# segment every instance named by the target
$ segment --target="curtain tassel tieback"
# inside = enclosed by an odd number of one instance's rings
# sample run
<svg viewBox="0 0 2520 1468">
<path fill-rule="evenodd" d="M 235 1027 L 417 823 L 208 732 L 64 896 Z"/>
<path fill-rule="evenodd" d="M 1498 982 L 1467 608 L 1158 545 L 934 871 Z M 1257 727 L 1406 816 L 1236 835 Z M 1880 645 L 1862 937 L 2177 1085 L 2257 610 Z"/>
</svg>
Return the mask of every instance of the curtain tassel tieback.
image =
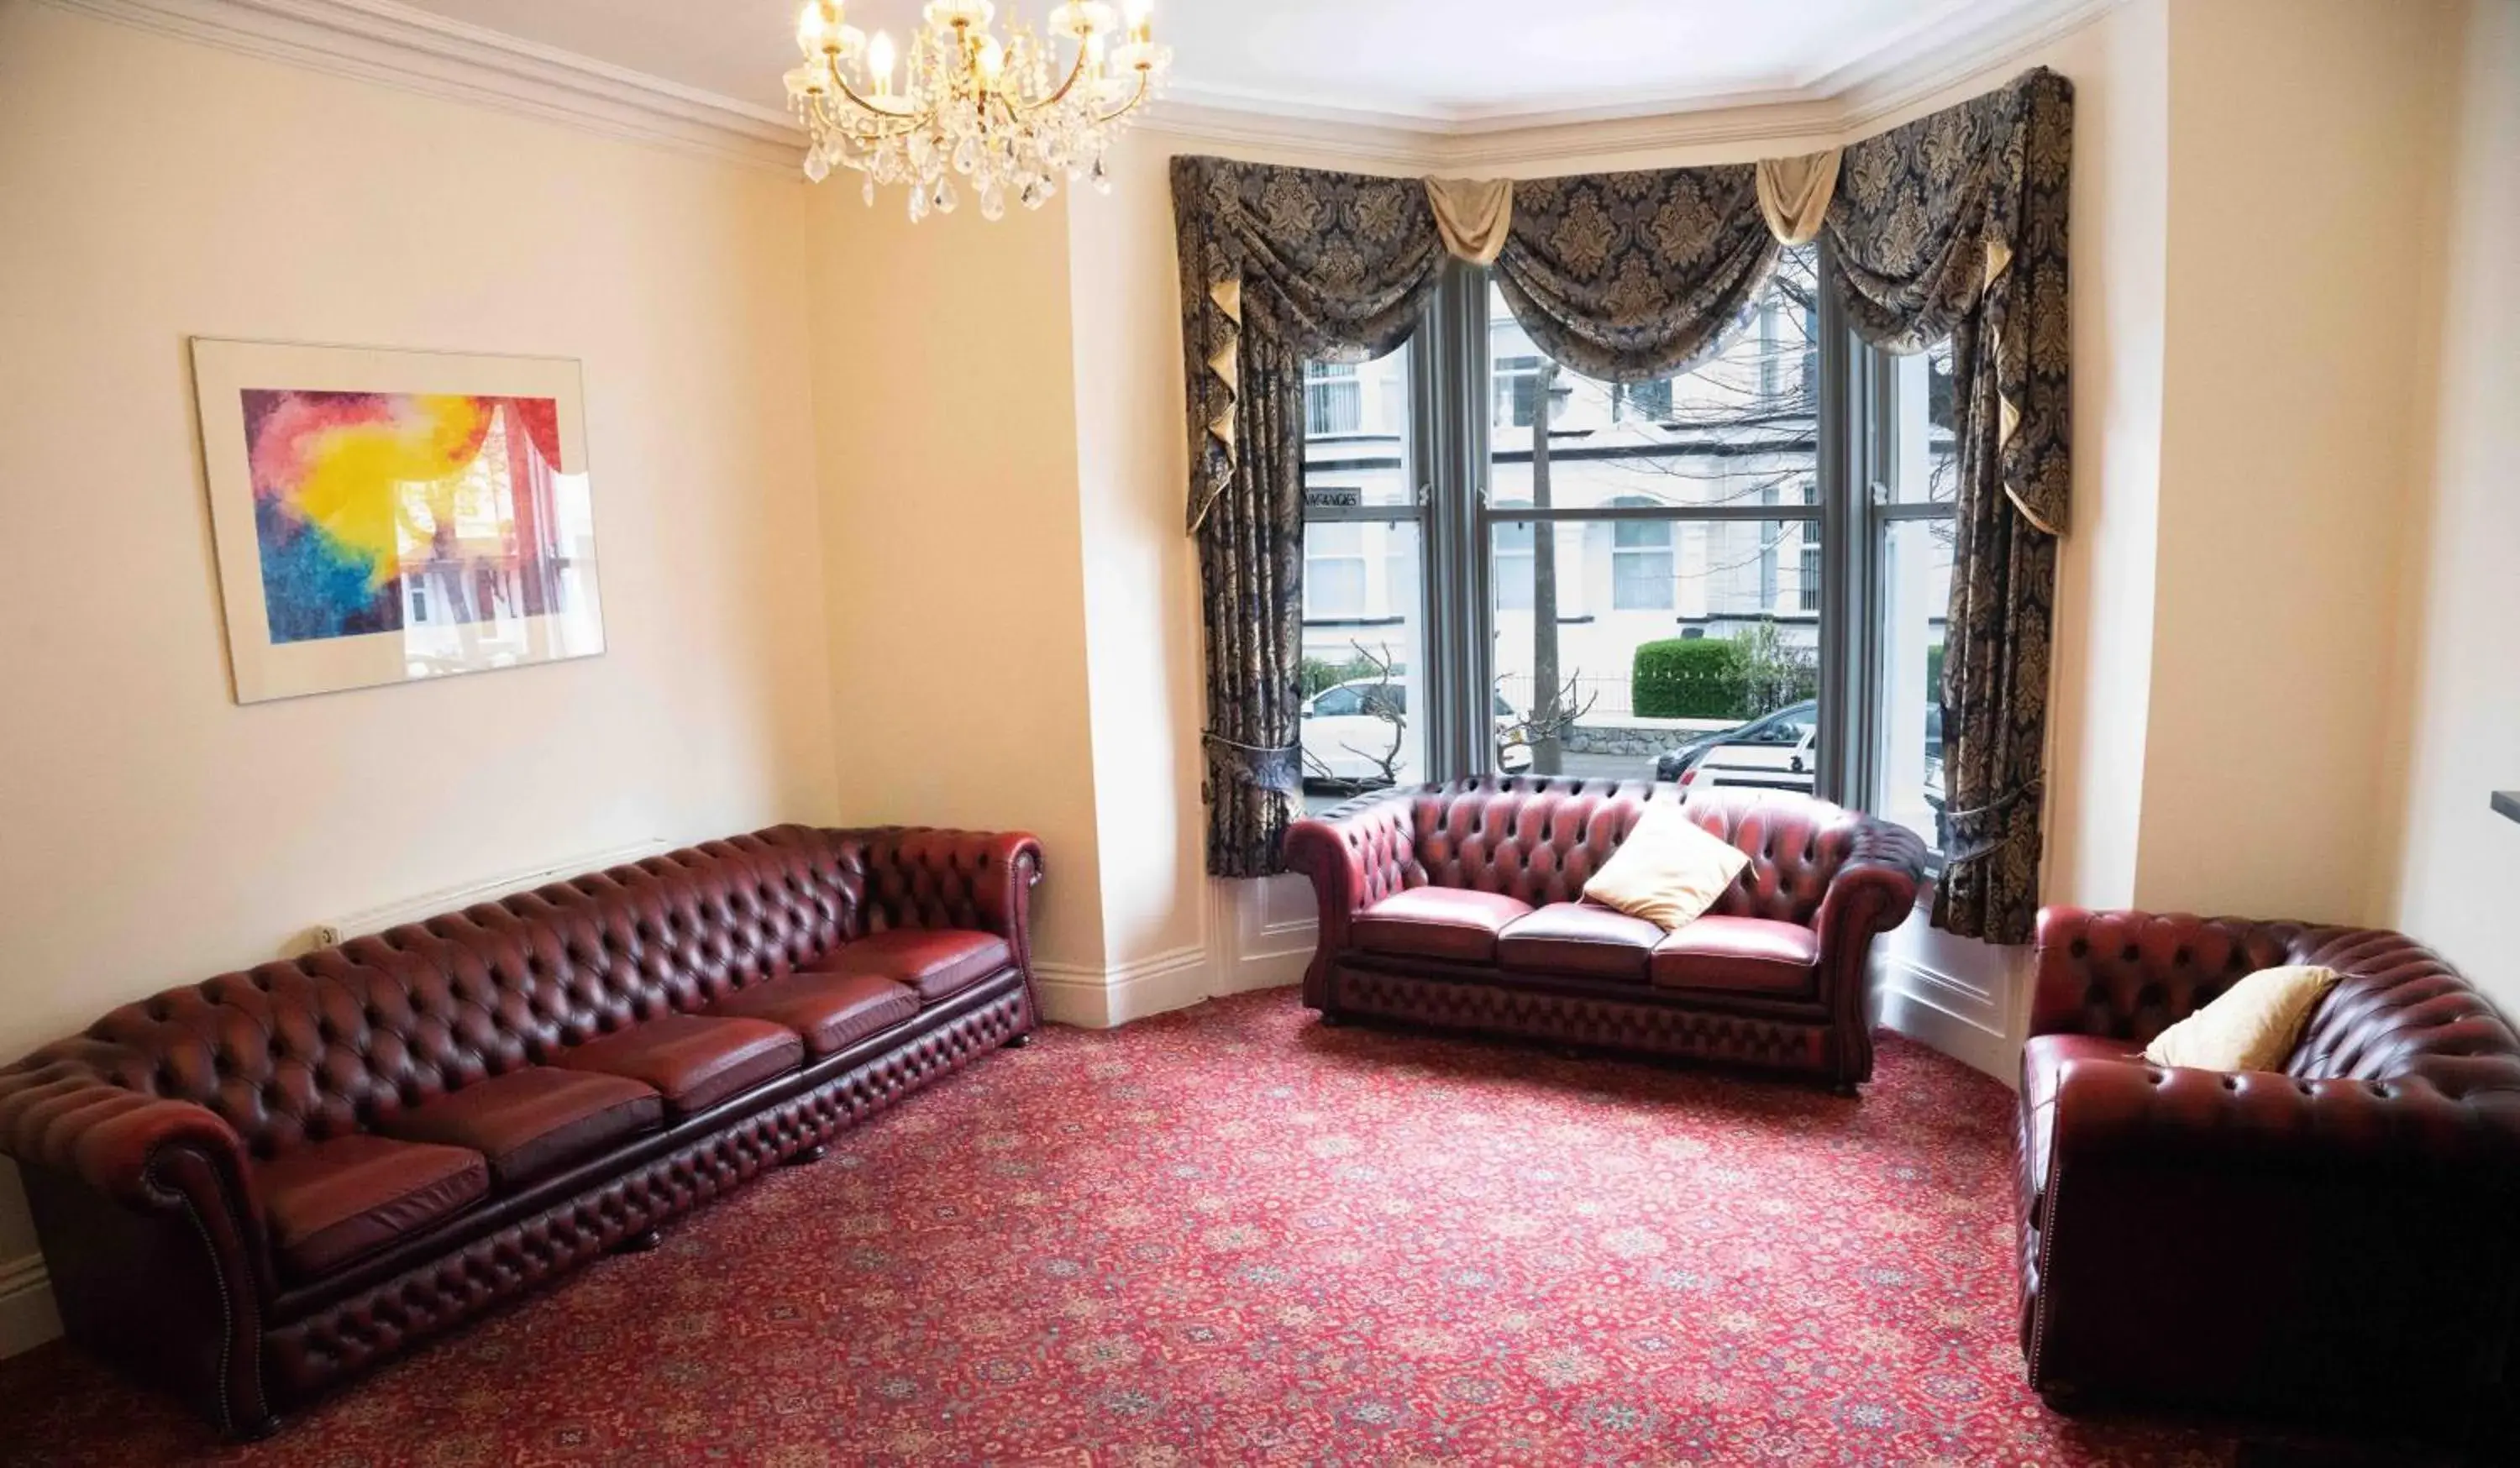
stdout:
<svg viewBox="0 0 2520 1468">
<path fill-rule="evenodd" d="M 1944 812 L 1949 831 L 1964 839 L 1956 843 L 1958 849 L 1945 853 L 1946 866 L 1977 862 L 2020 838 L 2025 833 L 2017 830 L 1991 837 L 1983 833 L 1988 825 L 2044 788 L 2044 777 L 2019 784 L 1994 801 L 1969 809 Z"/>
<path fill-rule="evenodd" d="M 1253 745 L 1233 739 L 1210 731 L 1203 731 L 1202 737 L 1209 766 L 1233 780 L 1289 796 L 1301 796 L 1300 745 L 1292 742 L 1282 746 Z"/>
</svg>

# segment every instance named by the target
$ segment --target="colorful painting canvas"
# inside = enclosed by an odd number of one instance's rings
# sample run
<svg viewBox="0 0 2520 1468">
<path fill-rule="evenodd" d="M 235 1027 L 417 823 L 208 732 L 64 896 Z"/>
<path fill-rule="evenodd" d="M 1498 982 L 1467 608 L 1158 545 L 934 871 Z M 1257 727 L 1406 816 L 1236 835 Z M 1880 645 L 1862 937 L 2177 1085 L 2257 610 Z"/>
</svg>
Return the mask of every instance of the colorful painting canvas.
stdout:
<svg viewBox="0 0 2520 1468">
<path fill-rule="evenodd" d="M 196 341 L 196 371 L 238 696 L 243 701 L 591 655 L 603 647 L 590 491 L 582 466 L 575 364 L 530 359 L 454 356 Z"/>
</svg>

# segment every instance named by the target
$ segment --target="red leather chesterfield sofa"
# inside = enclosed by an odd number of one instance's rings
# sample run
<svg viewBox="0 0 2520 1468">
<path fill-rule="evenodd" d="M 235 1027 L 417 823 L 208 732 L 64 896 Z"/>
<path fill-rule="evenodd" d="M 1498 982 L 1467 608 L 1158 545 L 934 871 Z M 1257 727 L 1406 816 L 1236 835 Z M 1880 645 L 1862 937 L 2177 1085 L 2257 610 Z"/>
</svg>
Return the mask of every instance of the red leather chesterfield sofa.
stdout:
<svg viewBox="0 0 2520 1468">
<path fill-rule="evenodd" d="M 2388 931 L 2052 908 L 2040 915 L 2036 989 L 2019 1098 L 2020 1334 L 2031 1384 L 2059 1406 L 2116 1401 L 2169 1403 L 2252 1415 L 2473 1422 L 2499 1399 L 2520 1284 L 2520 1043 L 2494 1007 L 2426 948 Z M 2152 1037 L 2252 970 L 2296 962 L 2332 966 L 2341 977 L 2314 1011 L 2281 1075 L 2153 1067 L 2139 1053 Z"/>
<path fill-rule="evenodd" d="M 234 1437 L 269 1433 L 281 1411 L 605 1253 L 653 1244 L 657 1227 L 776 1163 L 812 1159 L 835 1133 L 992 1048 L 1027 1040 L 1038 1015 L 1028 949 L 1028 893 L 1043 869 L 1033 837 L 897 828 L 835 831 L 788 825 L 657 857 L 140 1001 L 0 1072 L 0 1150 L 19 1162 L 68 1334 L 133 1376 L 173 1391 Z"/>
<path fill-rule="evenodd" d="M 1304 980 L 1304 1001 L 1330 1021 L 1374 1017 L 1647 1054 L 1698 1058 L 1808 1073 L 1849 1091 L 1872 1072 L 1868 976 L 1870 942 L 1912 912 L 1923 860 L 1921 843 L 1904 828 L 1800 795 L 1717 788 L 1691 794 L 1673 784 L 1495 777 L 1383 792 L 1291 825 L 1284 845 L 1288 866 L 1311 876 L 1320 906 L 1319 947 Z M 1681 801 L 1693 820 L 1749 855 L 1749 866 L 1707 915 L 1673 932 L 1580 899 L 1583 887 L 1651 801 Z"/>
</svg>

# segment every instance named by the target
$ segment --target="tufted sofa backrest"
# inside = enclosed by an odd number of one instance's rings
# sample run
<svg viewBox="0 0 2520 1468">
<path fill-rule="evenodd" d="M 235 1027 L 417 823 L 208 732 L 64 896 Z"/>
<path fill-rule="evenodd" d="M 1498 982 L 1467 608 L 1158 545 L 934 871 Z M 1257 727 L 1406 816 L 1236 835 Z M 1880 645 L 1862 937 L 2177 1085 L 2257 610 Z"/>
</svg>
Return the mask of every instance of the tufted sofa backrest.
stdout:
<svg viewBox="0 0 2520 1468">
<path fill-rule="evenodd" d="M 1693 793 L 1662 783 L 1495 777 L 1427 786 L 1413 798 L 1413 860 L 1407 884 L 1446 886 L 1503 893 L 1534 906 L 1580 900 L 1585 883 L 1617 849 L 1651 802 L 1679 800 L 1690 819 L 1750 856 L 1748 867 L 1711 911 L 1720 914 L 1812 924 L 1830 881 L 1851 850 L 1861 818 L 1830 803 L 1788 793 L 1717 788 Z"/>
<path fill-rule="evenodd" d="M 2351 1080 L 2380 1084 L 2422 1078 L 2453 1097 L 2479 1090 L 2520 1090 L 2520 1039 L 2487 1000 L 2429 949 L 2395 931 L 2188 915 L 2051 909 L 2042 914 L 2033 1033 L 2081 1033 L 2145 1044 L 2167 1026 L 2204 1006 L 2251 971 L 2287 964 L 2318 964 L 2338 970 L 2339 982 L 2320 1001 L 2286 1065 L 2286 1073 L 2302 1080 Z"/>
<path fill-rule="evenodd" d="M 698 1010 L 741 987 L 790 970 L 863 931 L 868 864 L 862 838 L 790 825 L 702 845 L 578 877 L 120 1006 L 68 1044 L 114 1083 L 144 1093 L 201 1103 L 221 1114 L 259 1158 L 366 1127 L 382 1117 L 663 1012 Z"/>
</svg>

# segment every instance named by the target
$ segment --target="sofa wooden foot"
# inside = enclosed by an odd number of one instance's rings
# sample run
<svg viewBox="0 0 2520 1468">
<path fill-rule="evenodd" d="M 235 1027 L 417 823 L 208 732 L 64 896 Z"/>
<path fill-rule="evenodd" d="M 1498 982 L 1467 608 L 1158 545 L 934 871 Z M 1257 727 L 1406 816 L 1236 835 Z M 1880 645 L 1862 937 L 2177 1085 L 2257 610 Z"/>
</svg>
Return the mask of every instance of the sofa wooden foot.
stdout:
<svg viewBox="0 0 2520 1468">
<path fill-rule="evenodd" d="M 1028 1047 L 1033 1042 L 1035 1032 L 1027 1030 L 1016 1034 L 1007 1041 L 1004 1047 L 1011 1049 L 1019 1049 Z"/>
<path fill-rule="evenodd" d="M 1322 1011 L 1319 1016 L 1319 1023 L 1326 1028 L 1341 1028 L 1347 1024 L 1347 1020 L 1341 1015 L 1332 1011 Z"/>
<path fill-rule="evenodd" d="M 652 1228 L 626 1237 L 614 1246 L 614 1252 L 624 1254 L 651 1252 L 660 1247 L 664 1240 L 661 1230 Z"/>
<path fill-rule="evenodd" d="M 818 1143 L 809 1147 L 802 1149 L 786 1159 L 785 1166 L 801 1166 L 823 1161 L 829 1154 L 829 1144 Z"/>
<path fill-rule="evenodd" d="M 239 1427 L 232 1433 L 233 1440 L 240 1443 L 257 1443 L 271 1439 L 280 1432 L 284 1424 L 283 1419 L 275 1413 Z"/>
<path fill-rule="evenodd" d="M 1848 1099 L 1860 1099 L 1861 1092 L 1857 1083 L 1850 1081 L 1842 1081 L 1831 1084 L 1830 1090 L 1833 1095 Z"/>
</svg>

